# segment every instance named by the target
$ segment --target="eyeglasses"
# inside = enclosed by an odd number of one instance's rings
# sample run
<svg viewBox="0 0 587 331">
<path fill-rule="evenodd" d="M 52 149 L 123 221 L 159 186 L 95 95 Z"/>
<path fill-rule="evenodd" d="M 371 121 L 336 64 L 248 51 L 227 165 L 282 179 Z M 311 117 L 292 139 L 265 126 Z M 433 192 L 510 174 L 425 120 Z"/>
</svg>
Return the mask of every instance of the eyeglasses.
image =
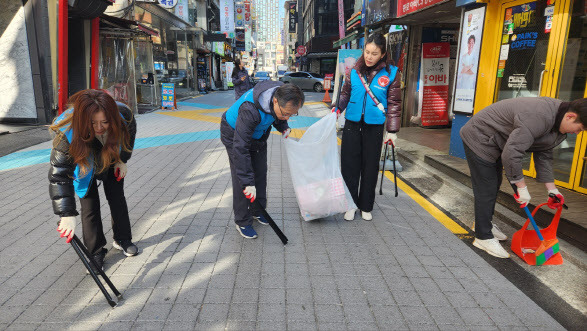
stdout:
<svg viewBox="0 0 587 331">
<path fill-rule="evenodd" d="M 281 114 L 285 117 L 293 117 L 298 116 L 298 113 L 291 114 L 284 112 L 283 108 L 278 104 L 277 104 L 280 110 Z"/>
</svg>

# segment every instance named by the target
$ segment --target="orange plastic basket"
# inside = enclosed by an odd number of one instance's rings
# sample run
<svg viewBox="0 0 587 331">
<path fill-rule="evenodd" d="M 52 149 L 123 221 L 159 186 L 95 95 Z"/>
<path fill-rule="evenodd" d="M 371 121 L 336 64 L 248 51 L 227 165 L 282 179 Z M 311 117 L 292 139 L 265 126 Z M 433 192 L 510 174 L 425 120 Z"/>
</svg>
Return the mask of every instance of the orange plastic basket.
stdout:
<svg viewBox="0 0 587 331">
<path fill-rule="evenodd" d="M 530 265 L 536 265 L 536 258 L 535 253 L 530 252 L 524 253 L 524 250 L 529 250 L 536 251 L 541 242 L 534 229 L 528 229 L 531 220 L 527 219 L 524 225 L 521 229 L 513 234 L 511 246 L 512 251 Z M 541 230 L 540 231 L 545 240 L 549 240 L 556 239 L 557 231 L 563 206 L 559 206 L 549 226 Z M 563 263 L 563 259 L 559 251 L 546 261 L 543 265 L 559 265 Z M 544 203 L 537 206 L 532 212 L 533 218 L 539 209 L 548 203 Z"/>
</svg>

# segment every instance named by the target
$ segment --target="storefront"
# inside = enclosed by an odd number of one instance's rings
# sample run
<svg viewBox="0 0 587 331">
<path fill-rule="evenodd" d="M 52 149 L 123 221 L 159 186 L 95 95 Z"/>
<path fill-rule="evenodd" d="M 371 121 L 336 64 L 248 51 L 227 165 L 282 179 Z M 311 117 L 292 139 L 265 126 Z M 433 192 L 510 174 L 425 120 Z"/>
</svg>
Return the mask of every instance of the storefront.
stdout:
<svg viewBox="0 0 587 331">
<path fill-rule="evenodd" d="M 585 0 L 520 0 L 491 2 L 487 4 L 485 22 L 474 104 L 474 114 L 492 103 L 509 98 L 546 96 L 568 101 L 587 97 L 586 75 L 587 71 L 587 24 L 586 15 L 587 9 Z M 587 135 L 583 133 L 578 135 L 570 134 L 564 142 L 554 150 L 554 167 L 556 185 L 587 194 L 587 164 L 585 160 L 587 145 Z M 467 115 L 456 115 L 451 144 L 451 155 L 461 156 L 458 146 L 462 144 L 457 133 L 468 119 Z M 531 153 L 524 158 L 525 174 L 534 177 L 535 173 Z"/>
<path fill-rule="evenodd" d="M 396 64 L 401 67 L 404 86 L 402 121 L 403 126 L 418 125 L 428 128 L 444 128 L 451 125 L 452 118 L 451 107 L 454 85 L 455 70 L 458 54 L 458 37 L 460 29 L 461 9 L 456 7 L 456 0 L 445 0 L 421 2 L 417 2 L 406 0 L 397 0 L 396 16 L 390 20 L 392 25 L 387 35 L 388 49 Z M 435 52 L 440 49 L 440 53 Z"/>
</svg>

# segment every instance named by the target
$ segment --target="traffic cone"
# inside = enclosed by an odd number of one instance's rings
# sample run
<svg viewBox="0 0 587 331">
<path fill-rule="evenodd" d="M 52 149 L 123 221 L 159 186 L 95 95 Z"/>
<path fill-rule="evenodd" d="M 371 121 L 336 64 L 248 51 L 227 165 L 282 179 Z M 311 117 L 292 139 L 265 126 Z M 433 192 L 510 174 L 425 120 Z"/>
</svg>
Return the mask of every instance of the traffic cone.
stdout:
<svg viewBox="0 0 587 331">
<path fill-rule="evenodd" d="M 332 102 L 331 98 L 330 97 L 328 89 L 325 89 L 325 94 L 323 99 L 322 102 L 329 104 L 333 103 Z"/>
</svg>

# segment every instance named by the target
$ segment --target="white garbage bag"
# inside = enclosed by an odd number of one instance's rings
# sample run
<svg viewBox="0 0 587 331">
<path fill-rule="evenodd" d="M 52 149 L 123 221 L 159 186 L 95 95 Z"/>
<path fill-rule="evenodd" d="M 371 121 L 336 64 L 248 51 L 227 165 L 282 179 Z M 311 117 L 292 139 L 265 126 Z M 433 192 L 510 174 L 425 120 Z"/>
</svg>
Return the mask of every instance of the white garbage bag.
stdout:
<svg viewBox="0 0 587 331">
<path fill-rule="evenodd" d="M 326 217 L 341 213 L 357 208 L 342 177 L 340 169 L 340 160 L 337 143 L 336 128 L 336 113 L 331 113 L 309 127 L 300 140 L 286 139 L 284 141 L 293 184 L 301 214 L 305 221 Z"/>
</svg>

